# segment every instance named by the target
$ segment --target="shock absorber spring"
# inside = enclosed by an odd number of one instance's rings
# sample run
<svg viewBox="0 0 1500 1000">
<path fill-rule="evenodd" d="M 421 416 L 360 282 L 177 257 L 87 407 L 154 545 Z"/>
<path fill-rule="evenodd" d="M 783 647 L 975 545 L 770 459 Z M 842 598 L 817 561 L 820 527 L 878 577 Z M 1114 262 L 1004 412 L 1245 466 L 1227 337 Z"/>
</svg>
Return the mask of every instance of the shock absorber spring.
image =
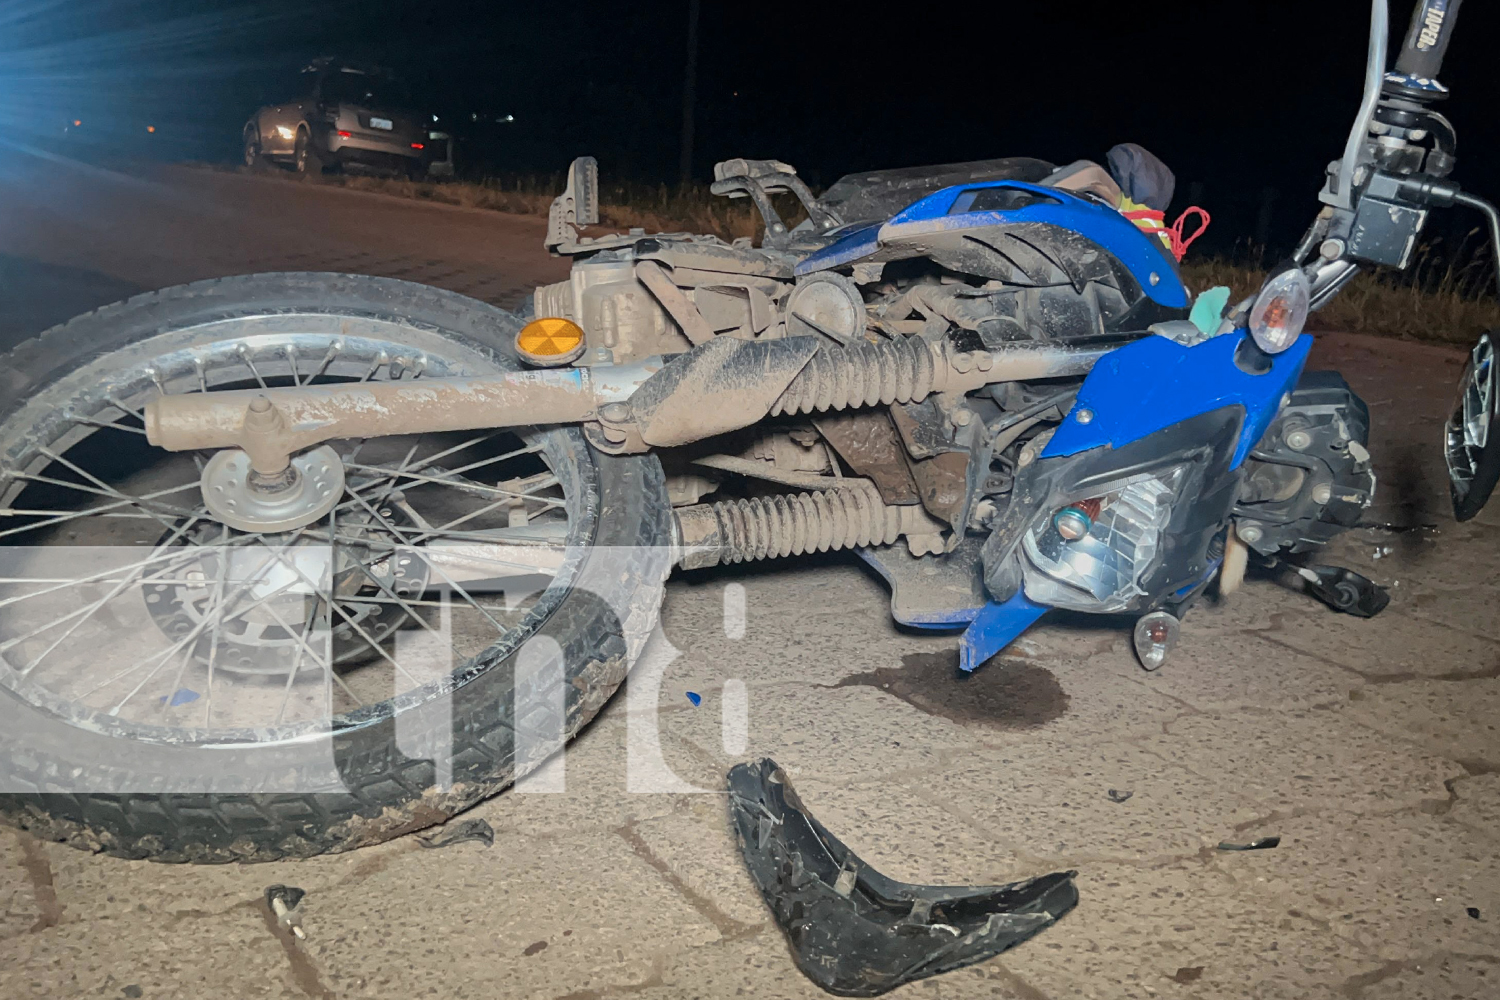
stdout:
<svg viewBox="0 0 1500 1000">
<path fill-rule="evenodd" d="M 932 392 L 944 389 L 948 366 L 926 339 L 918 336 L 903 336 L 875 343 L 859 342 L 843 346 L 827 346 L 817 352 L 772 407 L 771 414 L 803 414 L 879 404 L 919 401 Z"/>
<path fill-rule="evenodd" d="M 885 505 L 873 484 L 866 480 L 851 480 L 849 487 L 825 491 L 723 501 L 682 508 L 675 512 L 683 568 L 694 568 L 895 542 L 921 518 L 921 508 Z"/>
</svg>

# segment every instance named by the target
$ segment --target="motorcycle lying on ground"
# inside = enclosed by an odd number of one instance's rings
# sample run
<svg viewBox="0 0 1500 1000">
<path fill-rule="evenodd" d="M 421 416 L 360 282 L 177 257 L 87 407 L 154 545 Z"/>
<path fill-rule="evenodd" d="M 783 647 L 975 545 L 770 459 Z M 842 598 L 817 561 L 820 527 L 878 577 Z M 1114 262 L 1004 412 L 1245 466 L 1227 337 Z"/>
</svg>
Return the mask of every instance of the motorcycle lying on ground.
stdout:
<svg viewBox="0 0 1500 1000">
<path fill-rule="evenodd" d="M 1193 302 L 1162 239 L 1124 216 L 1101 168 L 1017 159 L 849 176 L 817 198 L 785 164 L 735 159 L 717 165 L 714 193 L 751 198 L 766 222 L 761 245 L 686 234 L 583 236 L 598 214 L 594 163 L 578 160 L 549 220 L 548 249 L 573 259 L 569 280 L 536 289 L 530 317 L 410 283 L 338 274 L 272 274 L 208 281 L 138 297 L 54 328 L 0 360 L 0 669 L 5 819 L 44 837 L 129 857 L 179 861 L 263 860 L 353 848 L 438 822 L 513 783 L 591 719 L 620 684 L 652 633 L 669 571 L 852 548 L 889 582 L 893 617 L 908 626 L 962 630 L 961 667 L 974 670 L 1052 608 L 1134 618 L 1134 645 L 1145 668 L 1158 668 L 1179 636 L 1181 617 L 1211 583 L 1233 591 L 1250 560 L 1291 560 L 1311 591 L 1338 609 L 1370 615 L 1384 595 L 1352 572 L 1297 562 L 1355 523 L 1373 496 L 1366 407 L 1336 374 L 1306 372 L 1305 320 L 1366 265 L 1406 266 L 1431 206 L 1491 207 L 1452 184 L 1454 130 L 1433 107 L 1447 94 L 1436 78 L 1460 0 L 1424 0 L 1392 73 L 1387 74 L 1385 0 L 1376 0 L 1364 102 L 1305 239 L 1255 296 L 1229 308 Z M 774 194 L 795 196 L 808 218 L 793 228 L 776 212 Z M 1494 391 L 1474 404 L 1493 422 Z"/>
</svg>

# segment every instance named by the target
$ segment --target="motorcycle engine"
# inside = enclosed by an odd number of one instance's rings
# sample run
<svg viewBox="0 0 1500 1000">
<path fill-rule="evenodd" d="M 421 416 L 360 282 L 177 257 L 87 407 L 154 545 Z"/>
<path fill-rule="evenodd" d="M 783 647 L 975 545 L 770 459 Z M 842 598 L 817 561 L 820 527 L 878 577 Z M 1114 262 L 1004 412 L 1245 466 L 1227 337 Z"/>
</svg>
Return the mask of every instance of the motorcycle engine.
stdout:
<svg viewBox="0 0 1500 1000">
<path fill-rule="evenodd" d="M 1303 376 L 1287 405 L 1248 457 L 1240 497 L 1233 511 L 1238 536 L 1261 555 L 1304 552 L 1323 547 L 1338 533 L 1355 525 L 1373 500 L 1376 482 L 1368 450 L 1369 409 L 1337 372 L 1309 372 Z"/>
</svg>

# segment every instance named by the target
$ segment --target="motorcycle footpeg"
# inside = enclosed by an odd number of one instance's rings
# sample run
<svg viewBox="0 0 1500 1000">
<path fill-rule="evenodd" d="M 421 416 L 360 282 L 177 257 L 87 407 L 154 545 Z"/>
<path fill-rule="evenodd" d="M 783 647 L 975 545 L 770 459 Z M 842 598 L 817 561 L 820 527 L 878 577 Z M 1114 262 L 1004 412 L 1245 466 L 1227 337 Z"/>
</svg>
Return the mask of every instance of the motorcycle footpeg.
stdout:
<svg viewBox="0 0 1500 1000">
<path fill-rule="evenodd" d="M 1388 591 L 1365 577 L 1346 568 L 1322 565 L 1293 567 L 1306 585 L 1307 591 L 1334 610 L 1364 618 L 1374 617 L 1388 605 L 1390 598 Z"/>
</svg>

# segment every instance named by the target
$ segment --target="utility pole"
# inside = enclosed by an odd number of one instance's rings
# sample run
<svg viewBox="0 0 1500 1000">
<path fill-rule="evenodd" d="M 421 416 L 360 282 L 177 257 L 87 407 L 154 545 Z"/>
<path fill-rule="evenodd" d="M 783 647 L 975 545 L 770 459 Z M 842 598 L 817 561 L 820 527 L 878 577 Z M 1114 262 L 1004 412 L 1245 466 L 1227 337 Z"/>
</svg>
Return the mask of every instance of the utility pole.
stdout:
<svg viewBox="0 0 1500 1000">
<path fill-rule="evenodd" d="M 688 16 L 687 55 L 684 78 L 679 170 L 679 181 L 685 186 L 691 178 L 693 158 L 696 79 L 698 50 L 698 26 L 701 0 L 689 0 Z"/>
</svg>

